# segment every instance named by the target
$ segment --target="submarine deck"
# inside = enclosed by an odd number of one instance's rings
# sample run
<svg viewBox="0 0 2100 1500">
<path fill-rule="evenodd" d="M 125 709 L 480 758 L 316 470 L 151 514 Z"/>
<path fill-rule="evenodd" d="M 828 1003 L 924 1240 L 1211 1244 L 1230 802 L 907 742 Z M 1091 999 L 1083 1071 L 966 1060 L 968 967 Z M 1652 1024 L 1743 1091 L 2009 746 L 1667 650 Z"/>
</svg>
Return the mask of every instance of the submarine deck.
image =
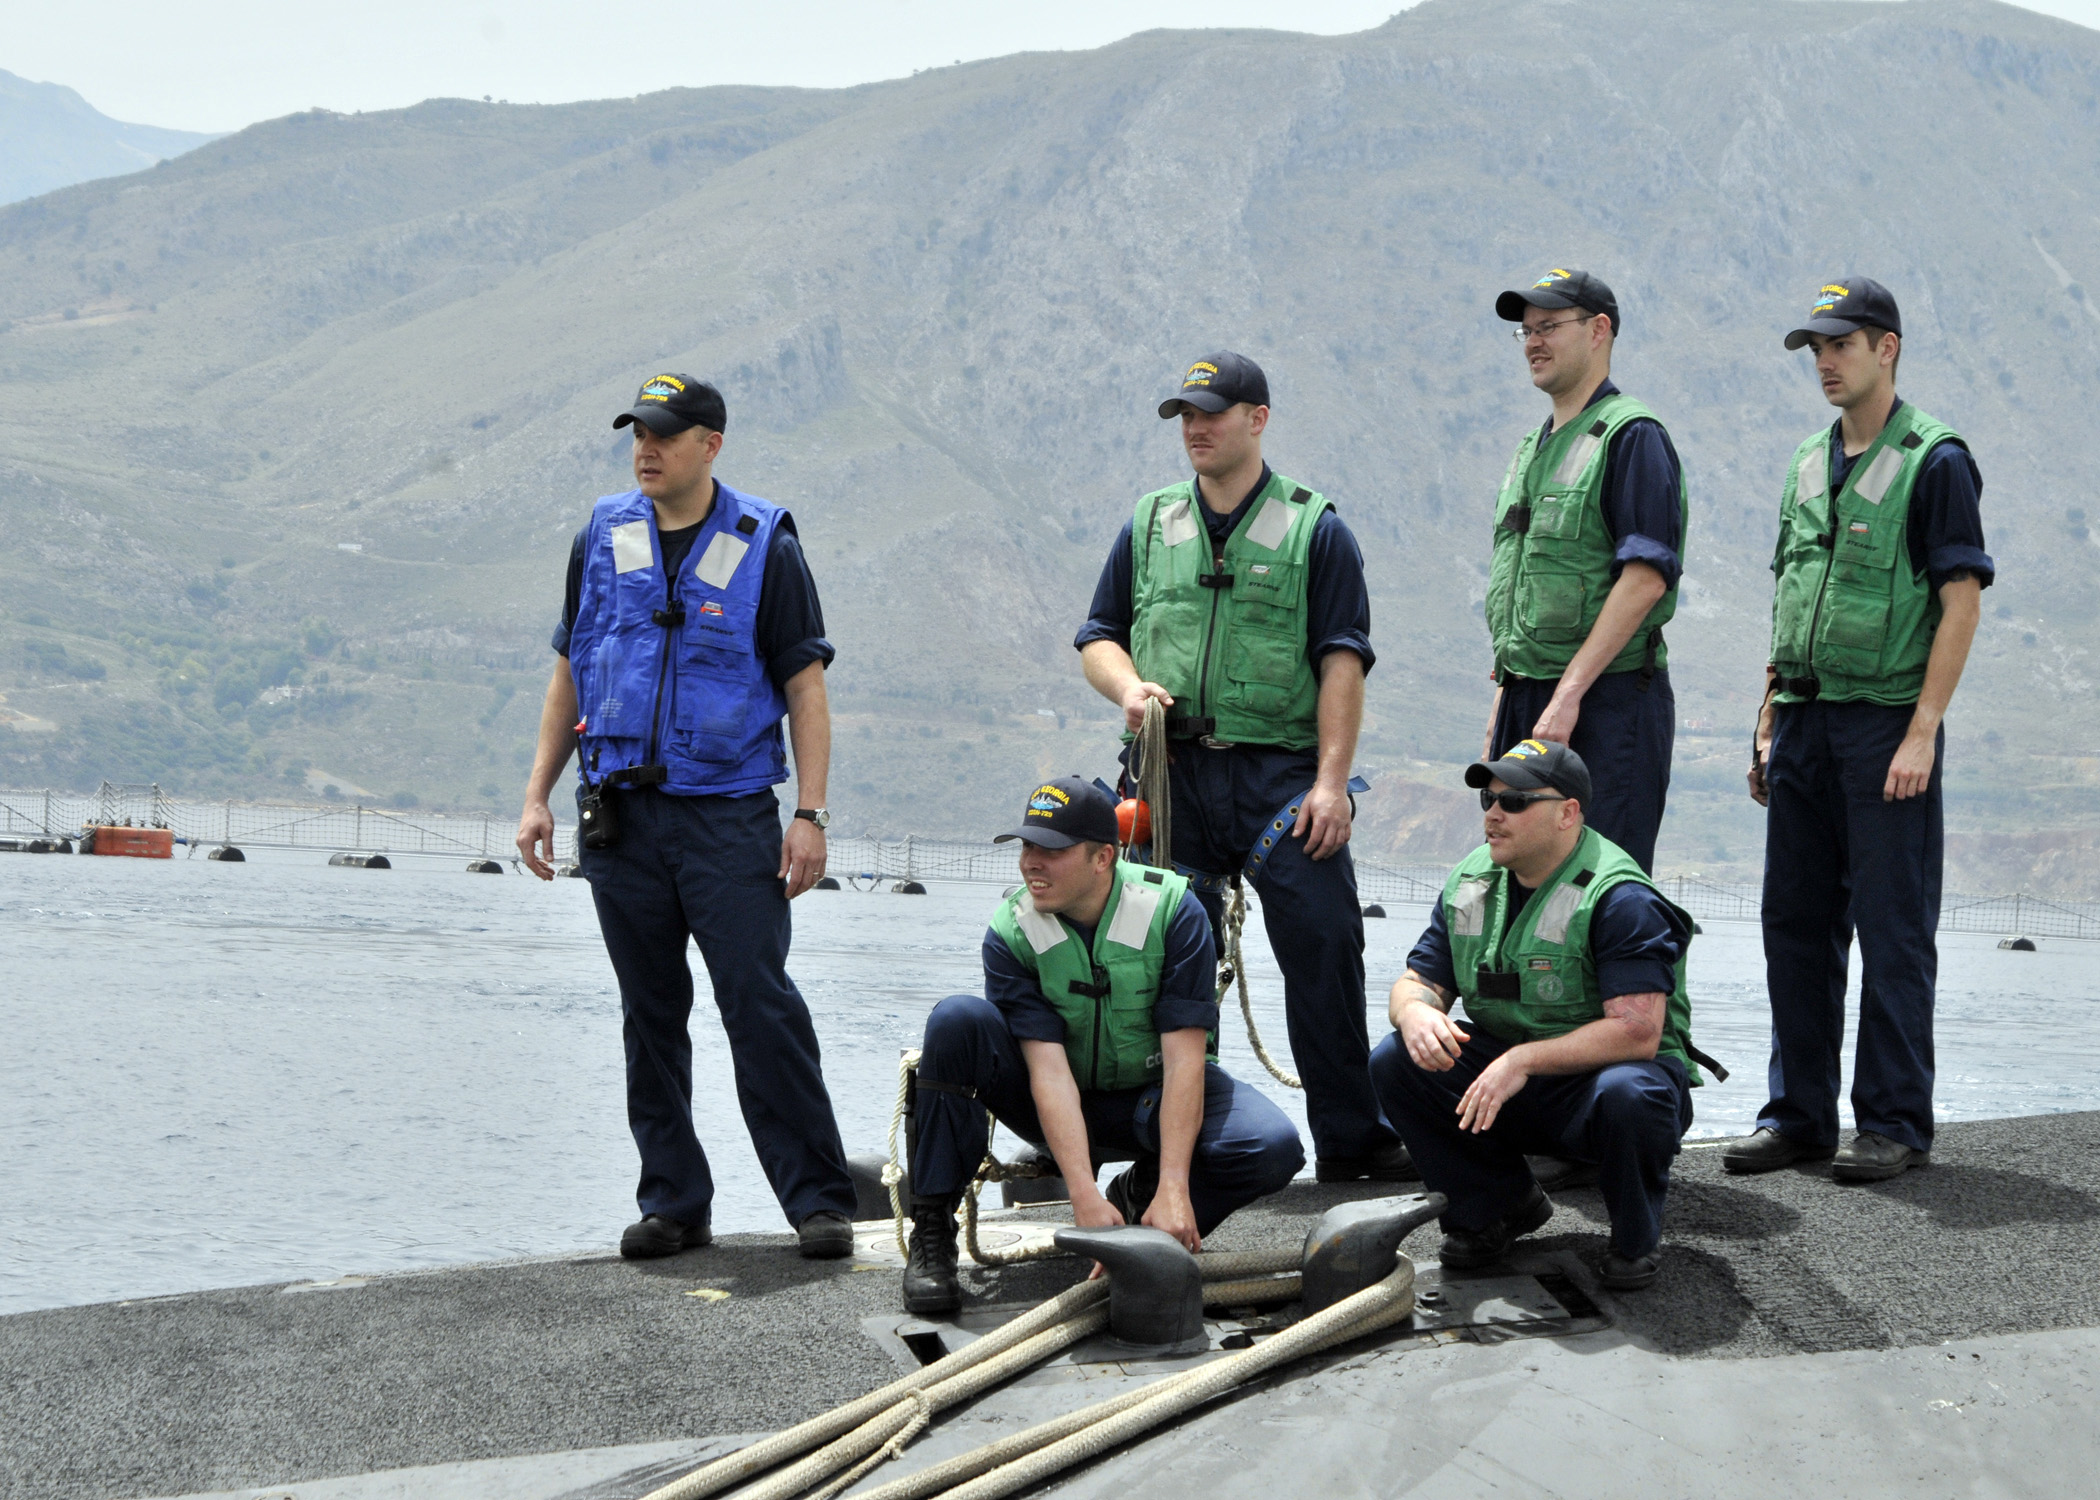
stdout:
<svg viewBox="0 0 2100 1500">
<path fill-rule="evenodd" d="M 1561 1337 L 1448 1342 L 1376 1339 L 1305 1362 L 1063 1480 L 1060 1494 L 1586 1494 L 1626 1488 L 1767 1494 L 1772 1477 L 1879 1492 L 2062 1493 L 2084 1488 L 2100 1458 L 2100 1148 L 2100 1112 L 1943 1126 L 1931 1166 L 1878 1185 L 1834 1185 L 1823 1165 L 1732 1179 L 1709 1142 L 1687 1148 L 1672 1179 L 1663 1276 L 1648 1292 L 1614 1295 L 1585 1284 L 1609 1326 Z M 862 1322 L 900 1312 L 895 1259 L 806 1263 L 786 1235 L 735 1235 L 669 1260 L 631 1264 L 606 1251 L 304 1285 L 249 1287 L 0 1317 L 0 1497 L 264 1496 L 303 1500 L 470 1496 L 626 1500 L 742 1436 L 787 1426 L 895 1378 L 899 1366 Z M 1396 1189 L 1298 1184 L 1234 1217 L 1209 1242 L 1218 1250 L 1295 1243 L 1324 1208 Z M 1602 1201 L 1588 1188 L 1566 1193 L 1514 1264 L 1593 1267 L 1605 1241 Z M 1078 1279 L 1080 1263 L 1065 1258 L 992 1271 L 964 1264 L 970 1304 L 1032 1304 Z M 920 1444 L 936 1456 L 985 1439 L 984 1423 L 1030 1418 L 1028 1402 L 993 1394 L 1006 1408 L 949 1413 Z M 1436 1258 L 1433 1224 L 1405 1244 L 1419 1265 Z"/>
</svg>

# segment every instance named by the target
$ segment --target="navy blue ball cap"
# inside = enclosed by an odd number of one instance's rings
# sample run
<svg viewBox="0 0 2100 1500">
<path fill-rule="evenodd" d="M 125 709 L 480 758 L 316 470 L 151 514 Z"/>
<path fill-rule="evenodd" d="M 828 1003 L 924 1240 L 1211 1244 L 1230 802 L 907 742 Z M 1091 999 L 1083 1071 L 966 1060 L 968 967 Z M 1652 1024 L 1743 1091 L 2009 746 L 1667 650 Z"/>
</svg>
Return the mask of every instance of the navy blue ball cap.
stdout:
<svg viewBox="0 0 2100 1500">
<path fill-rule="evenodd" d="M 1527 289 L 1503 291 L 1497 298 L 1495 308 L 1498 317 L 1506 321 L 1521 322 L 1528 307 L 1553 310 L 1573 308 L 1589 313 L 1609 316 L 1614 337 L 1624 332 L 1624 327 L 1616 298 L 1610 287 L 1584 270 L 1555 268 L 1548 271 Z"/>
<path fill-rule="evenodd" d="M 1063 849 L 1082 842 L 1117 844 L 1120 836 L 1114 798 L 1091 780 L 1074 775 L 1042 783 L 1029 796 L 1021 826 L 995 837 L 994 842 L 1021 840 L 1046 849 Z"/>
<path fill-rule="evenodd" d="M 1553 790 L 1582 804 L 1587 810 L 1592 794 L 1591 778 L 1583 759 L 1567 745 L 1555 741 L 1526 739 L 1510 747 L 1499 759 L 1474 763 L 1465 770 L 1464 781 L 1469 788 L 1484 789 L 1496 778 L 1515 790 Z"/>
<path fill-rule="evenodd" d="M 660 437 L 671 437 L 698 425 L 719 433 L 726 428 L 726 409 L 721 393 L 714 385 L 686 374 L 657 374 L 644 381 L 631 408 L 614 419 L 613 427 L 618 430 L 638 421 Z"/>
<path fill-rule="evenodd" d="M 1233 352 L 1223 351 L 1204 356 L 1189 367 L 1177 392 L 1159 404 L 1158 413 L 1162 419 L 1178 417 L 1184 405 L 1215 414 L 1239 403 L 1268 407 L 1270 399 L 1265 373 L 1253 360 Z"/>
<path fill-rule="evenodd" d="M 1802 348 L 1812 336 L 1839 337 L 1869 326 L 1902 335 L 1900 316 L 1894 296 L 1879 283 L 1868 278 L 1841 277 L 1821 288 L 1805 322 L 1786 334 L 1784 344 L 1789 351 Z"/>
</svg>

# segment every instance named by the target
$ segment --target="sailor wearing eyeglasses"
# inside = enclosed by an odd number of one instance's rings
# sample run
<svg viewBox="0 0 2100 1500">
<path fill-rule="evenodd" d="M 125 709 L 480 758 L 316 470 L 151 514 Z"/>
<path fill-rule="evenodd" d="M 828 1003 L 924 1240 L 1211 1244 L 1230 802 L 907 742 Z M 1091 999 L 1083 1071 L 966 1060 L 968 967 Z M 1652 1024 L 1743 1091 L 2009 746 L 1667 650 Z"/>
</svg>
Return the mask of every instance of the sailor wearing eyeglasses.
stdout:
<svg viewBox="0 0 2100 1500">
<path fill-rule="evenodd" d="M 1612 1229 L 1600 1276 L 1614 1290 L 1645 1288 L 1659 1273 L 1662 1212 L 1672 1160 L 1693 1117 L 1689 1090 L 1702 1082 L 1698 1063 L 1727 1074 L 1691 1045 L 1684 964 L 1693 925 L 1625 851 L 1586 824 L 1593 782 L 1582 758 L 1565 745 L 1531 737 L 1498 759 L 1468 766 L 1465 782 L 1482 791 L 1486 842 L 1454 870 L 1388 1001 L 1394 1032 L 1373 1051 L 1370 1068 L 1381 1106 L 1420 1168 L 1426 1188 L 1447 1195 L 1441 1263 L 1454 1271 L 1494 1265 L 1519 1237 L 1545 1226 L 1554 1209 L 1527 1161 L 1527 1152 L 1593 1165 Z"/>
<path fill-rule="evenodd" d="M 1670 774 L 1675 710 L 1663 630 L 1676 608 L 1688 503 L 1681 465 L 1667 432 L 1648 408 L 1612 383 L 1610 362 L 1624 325 L 1615 295 L 1600 279 L 1582 270 L 1552 269 L 1527 288 L 1500 293 L 1495 312 L 1513 324 L 1533 384 L 1553 401 L 1550 419 L 1520 442 L 1503 481 L 1496 509 L 1486 607 L 1497 691 L 1483 754 L 1493 758 L 1527 737 L 1567 743 L 1597 769 L 1596 801 L 1584 807 L 1588 822 L 1650 872 Z"/>
</svg>

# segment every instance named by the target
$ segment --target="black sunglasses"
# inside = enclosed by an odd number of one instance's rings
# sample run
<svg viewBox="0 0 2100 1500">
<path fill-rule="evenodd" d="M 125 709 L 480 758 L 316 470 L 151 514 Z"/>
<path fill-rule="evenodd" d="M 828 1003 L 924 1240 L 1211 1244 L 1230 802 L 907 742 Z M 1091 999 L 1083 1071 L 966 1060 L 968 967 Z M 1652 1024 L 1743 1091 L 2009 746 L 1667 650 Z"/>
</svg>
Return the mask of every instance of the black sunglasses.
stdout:
<svg viewBox="0 0 2100 1500">
<path fill-rule="evenodd" d="M 1547 792 L 1492 791 L 1482 788 L 1479 793 L 1481 806 L 1484 812 L 1497 805 L 1507 814 L 1520 814 L 1537 802 L 1570 800 L 1563 796 Z"/>
</svg>

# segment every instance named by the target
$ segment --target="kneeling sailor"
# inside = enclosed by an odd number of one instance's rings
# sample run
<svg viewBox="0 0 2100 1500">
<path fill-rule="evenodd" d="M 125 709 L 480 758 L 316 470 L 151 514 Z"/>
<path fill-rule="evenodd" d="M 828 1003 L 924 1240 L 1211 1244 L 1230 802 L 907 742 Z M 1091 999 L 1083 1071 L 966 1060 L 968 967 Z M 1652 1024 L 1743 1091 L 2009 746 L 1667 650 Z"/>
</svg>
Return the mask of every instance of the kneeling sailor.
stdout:
<svg viewBox="0 0 2100 1500">
<path fill-rule="evenodd" d="M 1374 1051 L 1370 1065 L 1382 1107 L 1422 1169 L 1425 1186 L 1449 1198 L 1441 1260 L 1448 1269 L 1467 1269 L 1497 1261 L 1517 1237 L 1545 1225 L 1554 1209 L 1527 1166 L 1526 1152 L 1595 1164 L 1612 1231 L 1601 1280 L 1616 1290 L 1643 1288 L 1656 1278 L 1669 1167 L 1693 1113 L 1688 1090 L 1701 1082 L 1690 1040 L 1684 961 L 1693 925 L 1625 851 L 1584 825 L 1592 781 L 1581 758 L 1562 744 L 1532 739 L 1466 771 L 1467 785 L 1482 789 L 1486 842 L 1455 869 L 1389 1000 L 1394 1032 Z M 1451 1002 L 1463 999 L 1470 1032 L 1452 1020 Z"/>
<path fill-rule="evenodd" d="M 1021 1137 L 1048 1149 L 1070 1189 L 1074 1220 L 1081 1228 L 1143 1223 L 1173 1234 L 1192 1251 L 1230 1212 L 1287 1184 L 1305 1163 L 1298 1132 L 1277 1104 L 1223 1072 L 1211 1055 L 1217 1018 L 1215 950 L 1208 917 L 1183 876 L 1118 860 L 1116 806 L 1103 789 L 1075 775 L 1046 783 L 1031 793 L 1021 825 L 996 841 L 1018 840 L 1023 886 L 997 908 L 982 947 L 987 994 L 949 996 L 928 1017 L 917 1078 L 911 1170 L 913 1227 L 903 1285 L 906 1308 L 920 1314 L 958 1308 L 956 1209 L 988 1148 L 987 1111 Z M 1096 1185 L 1097 1161 L 1136 1160 L 1102 1192 Z"/>
</svg>

